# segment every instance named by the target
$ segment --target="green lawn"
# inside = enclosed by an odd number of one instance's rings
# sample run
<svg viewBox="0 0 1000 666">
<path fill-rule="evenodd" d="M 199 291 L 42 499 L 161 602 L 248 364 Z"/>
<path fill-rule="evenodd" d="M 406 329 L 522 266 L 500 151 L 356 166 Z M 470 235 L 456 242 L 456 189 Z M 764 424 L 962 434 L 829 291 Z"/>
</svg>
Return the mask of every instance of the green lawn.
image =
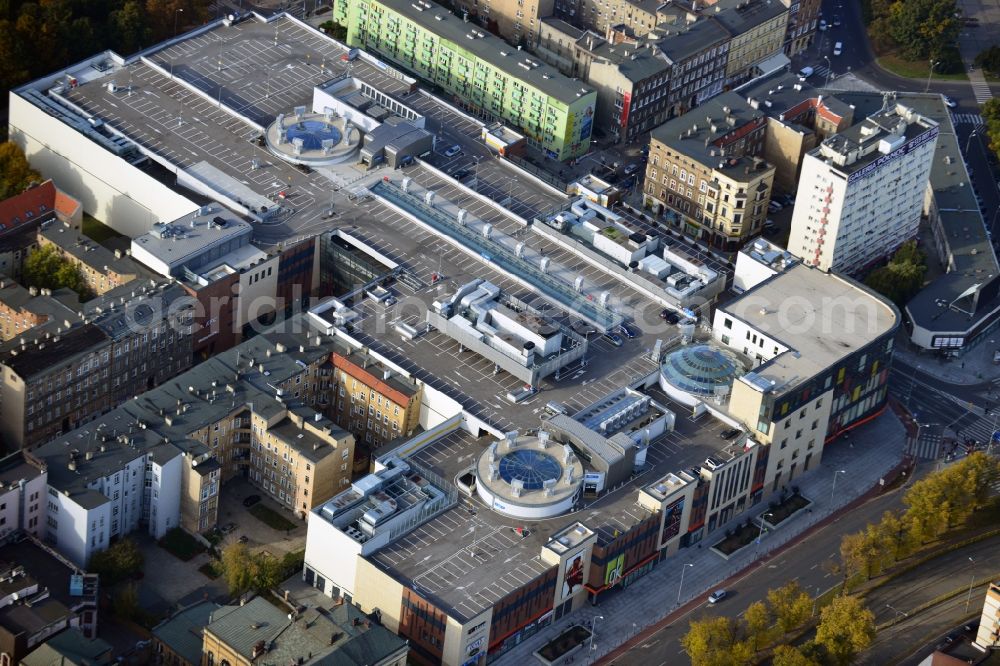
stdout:
<svg viewBox="0 0 1000 666">
<path fill-rule="evenodd" d="M 88 214 L 84 213 L 82 221 L 82 233 L 97 242 L 103 244 L 106 240 L 123 236 L 111 228 Z"/>
<path fill-rule="evenodd" d="M 202 543 L 180 528 L 173 528 L 159 541 L 159 545 L 175 556 L 183 561 L 188 561 L 206 550 Z"/>
<path fill-rule="evenodd" d="M 258 503 L 250 507 L 249 511 L 253 516 L 273 529 L 281 531 L 285 531 L 297 528 L 296 524 L 290 521 L 280 514 L 261 503 Z"/>
<path fill-rule="evenodd" d="M 889 54 L 877 58 L 877 62 L 881 67 L 898 76 L 917 79 L 927 79 L 929 71 L 929 61 L 911 61 L 905 60 L 895 55 Z M 969 79 L 964 71 L 956 74 L 942 74 L 935 71 L 930 80 L 952 80 L 965 81 Z"/>
</svg>

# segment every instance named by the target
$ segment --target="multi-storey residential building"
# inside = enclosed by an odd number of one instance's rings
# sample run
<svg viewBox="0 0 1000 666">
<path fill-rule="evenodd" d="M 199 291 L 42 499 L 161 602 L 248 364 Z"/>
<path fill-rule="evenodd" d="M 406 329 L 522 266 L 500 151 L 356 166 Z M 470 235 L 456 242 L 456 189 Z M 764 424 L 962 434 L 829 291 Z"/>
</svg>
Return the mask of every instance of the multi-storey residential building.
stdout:
<svg viewBox="0 0 1000 666">
<path fill-rule="evenodd" d="M 939 129 L 937 122 L 920 115 L 907 106 L 887 101 L 882 110 L 837 135 L 831 136 L 805 155 L 787 248 L 809 265 L 830 271 L 856 274 L 888 256 L 903 243 L 916 235 L 919 227 Z"/>
<path fill-rule="evenodd" d="M 808 47 L 813 41 L 816 32 L 821 5 L 820 0 L 781 0 L 789 10 L 787 30 L 785 41 L 785 53 L 789 56 L 796 55 Z"/>
<path fill-rule="evenodd" d="M 355 472 L 365 473 L 369 472 L 370 454 L 380 446 L 398 438 L 411 436 L 419 423 L 422 386 L 411 378 L 404 378 L 372 356 L 364 349 L 350 349 L 345 346 L 333 355 L 335 397 L 331 397 L 332 414 L 337 423 L 354 435 L 356 443 L 355 458 Z"/>
<path fill-rule="evenodd" d="M 763 116 L 744 104 L 741 97 L 734 93 L 726 93 L 709 101 L 696 113 L 679 117 L 657 128 L 652 134 L 644 188 L 644 204 L 658 213 L 662 213 L 669 224 L 701 242 L 725 252 L 734 252 L 751 236 L 759 233 L 766 218 L 775 169 L 758 156 L 762 150 L 767 123 Z"/>
<path fill-rule="evenodd" d="M 182 372 L 191 365 L 191 342 L 190 321 L 193 308 L 180 287 L 161 283 L 136 285 L 127 284 L 83 305 L 84 321 L 53 318 L 0 345 L 0 427 L 6 446 L 12 449 L 31 448 L 75 427 Z"/>
<path fill-rule="evenodd" d="M 754 360 L 756 367 L 733 382 L 728 411 L 744 423 L 759 443 L 770 445 L 765 477 L 771 493 L 818 463 L 824 444 L 845 431 L 869 420 L 885 408 L 894 337 L 901 319 L 893 305 L 847 277 L 828 274 L 800 263 L 785 261 L 770 278 L 766 272 L 750 278 L 744 295 L 715 310 L 712 335 L 720 343 Z"/>
<path fill-rule="evenodd" d="M 535 51 L 539 56 L 568 75 L 581 77 L 596 88 L 598 97 L 597 111 L 598 129 L 614 139 L 631 141 L 665 121 L 758 74 L 766 61 L 780 52 L 788 13 L 780 4 L 767 2 L 723 3 L 714 6 L 717 11 L 673 3 L 657 8 L 655 30 L 648 29 L 646 22 L 609 25 L 602 30 L 604 36 L 579 29 L 555 18 L 543 21 Z M 585 22 L 596 31 L 601 27 Z"/>
<path fill-rule="evenodd" d="M 20 278 L 21 266 L 29 248 L 37 243 L 37 231 L 42 224 L 51 221 L 58 221 L 69 226 L 75 230 L 79 230 L 82 222 L 82 207 L 80 202 L 56 188 L 50 179 L 41 184 L 0 202 L 0 274 L 8 275 L 16 279 Z"/>
<path fill-rule="evenodd" d="M 301 515 L 349 485 L 355 439 L 317 411 L 329 405 L 332 383 L 331 341 L 324 335 L 316 335 L 300 317 L 301 333 L 262 333 L 35 450 L 32 455 L 49 469 L 47 539 L 74 561 L 82 564 L 114 538 L 144 526 L 157 539 L 174 526 L 198 533 L 216 525 L 220 484 L 239 475 L 246 478 L 287 510 Z"/>
<path fill-rule="evenodd" d="M 984 650 L 994 649 L 1000 646 L 1000 582 L 993 582 L 988 586 L 976 638 L 975 645 Z"/>
<path fill-rule="evenodd" d="M 596 94 L 591 87 L 568 78 L 524 52 L 508 45 L 474 25 L 463 21 L 443 7 L 424 0 L 413 3 L 403 0 L 351 0 L 348 24 L 348 44 L 366 48 L 437 86 L 453 97 L 455 102 L 481 116 L 506 121 L 526 134 L 530 144 L 542 150 L 553 159 L 563 160 L 584 154 L 588 148 L 593 127 Z"/>
<path fill-rule="evenodd" d="M 261 662 L 317 666 L 323 664 L 364 664 L 368 666 L 405 666 L 409 650 L 406 641 L 374 622 L 356 607 L 341 603 L 328 608 L 315 608 L 299 617 L 273 605 L 263 597 L 257 597 L 244 604 L 218 608 L 211 613 L 207 625 L 202 628 L 202 653 L 201 666 L 228 664 L 232 666 L 251 666 Z"/>
<path fill-rule="evenodd" d="M 37 236 L 39 247 L 54 247 L 64 259 L 76 266 L 90 292 L 99 295 L 130 282 L 140 276 L 139 266 L 120 251 L 113 252 L 66 224 L 49 224 L 40 229 Z"/>
<path fill-rule="evenodd" d="M 75 322 L 79 320 L 77 313 L 79 302 L 78 295 L 68 289 L 61 289 L 54 292 L 48 289 L 24 288 L 12 279 L 0 276 L 0 340 L 7 341 L 17 337 L 22 334 L 53 319 Z"/>
<path fill-rule="evenodd" d="M 17 452 L 0 459 L 0 540 L 18 530 L 35 537 L 44 538 L 46 526 L 45 516 L 47 485 L 47 472 L 44 466 L 39 465 L 36 461 L 24 456 L 22 452 Z"/>
<path fill-rule="evenodd" d="M 554 9 L 554 0 L 458 0 L 453 4 L 456 10 L 465 14 L 468 18 L 493 33 L 499 35 L 513 45 L 522 45 L 531 50 L 537 37 L 540 22 L 543 17 L 551 16 Z"/>
<path fill-rule="evenodd" d="M 45 645 L 47 641 L 56 645 L 65 644 L 79 638 L 81 642 L 96 638 L 98 617 L 99 577 L 95 574 L 86 574 L 34 538 L 28 537 L 0 546 L 0 578 L 3 582 L 3 594 L 0 598 L 0 664 L 72 664 L 67 660 L 53 659 Z M 95 660 L 93 664 L 103 663 Z"/>
</svg>

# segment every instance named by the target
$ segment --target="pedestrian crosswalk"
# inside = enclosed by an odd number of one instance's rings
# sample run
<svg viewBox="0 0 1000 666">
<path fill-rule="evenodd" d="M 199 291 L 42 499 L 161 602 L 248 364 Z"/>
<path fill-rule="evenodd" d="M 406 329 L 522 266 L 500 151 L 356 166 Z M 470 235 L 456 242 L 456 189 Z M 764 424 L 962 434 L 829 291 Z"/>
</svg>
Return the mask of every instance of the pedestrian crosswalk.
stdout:
<svg viewBox="0 0 1000 666">
<path fill-rule="evenodd" d="M 818 78 L 815 80 L 825 83 L 829 75 L 831 79 L 835 77 L 829 67 L 822 65 L 814 67 L 814 75 Z"/>
<path fill-rule="evenodd" d="M 992 98 L 993 96 L 990 86 L 986 81 L 981 70 L 976 69 L 968 73 L 969 77 L 977 103 L 981 104 Z"/>
<path fill-rule="evenodd" d="M 983 124 L 983 119 L 981 114 L 965 113 L 952 114 L 954 124 L 970 124 L 978 126 Z"/>
<path fill-rule="evenodd" d="M 914 458 L 925 460 L 934 460 L 938 458 L 942 455 L 941 444 L 942 446 L 942 437 L 940 432 L 922 432 L 920 436 L 917 440 L 910 443 L 910 448 L 909 452 Z"/>
</svg>

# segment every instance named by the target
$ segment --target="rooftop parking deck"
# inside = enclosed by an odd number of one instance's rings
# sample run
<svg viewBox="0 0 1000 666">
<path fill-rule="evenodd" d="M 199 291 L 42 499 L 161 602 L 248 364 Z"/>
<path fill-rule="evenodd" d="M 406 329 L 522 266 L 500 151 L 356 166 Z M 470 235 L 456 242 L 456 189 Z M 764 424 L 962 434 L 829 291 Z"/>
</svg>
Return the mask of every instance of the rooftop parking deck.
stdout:
<svg viewBox="0 0 1000 666">
<path fill-rule="evenodd" d="M 527 522 L 505 517 L 489 509 L 477 498 L 463 497 L 458 505 L 422 525 L 373 556 L 375 564 L 462 617 L 470 618 L 535 578 L 549 568 L 539 560 L 540 550 L 553 535 L 578 519 L 598 533 L 598 542 L 605 542 L 649 516 L 648 511 L 636 503 L 638 490 L 670 472 L 682 471 L 700 463 L 729 444 L 718 436 L 726 426 L 705 414 L 694 422 L 688 417 L 685 408 L 673 403 L 659 389 L 651 389 L 651 396 L 677 413 L 676 429 L 653 441 L 648 451 L 646 469 L 625 483 L 595 499 L 584 499 L 573 512 L 546 520 Z M 412 456 L 412 461 L 449 481 L 469 469 L 495 439 L 488 437 L 476 438 L 462 430 L 440 439 Z M 581 406 L 589 399 L 581 395 L 574 405 Z"/>
</svg>

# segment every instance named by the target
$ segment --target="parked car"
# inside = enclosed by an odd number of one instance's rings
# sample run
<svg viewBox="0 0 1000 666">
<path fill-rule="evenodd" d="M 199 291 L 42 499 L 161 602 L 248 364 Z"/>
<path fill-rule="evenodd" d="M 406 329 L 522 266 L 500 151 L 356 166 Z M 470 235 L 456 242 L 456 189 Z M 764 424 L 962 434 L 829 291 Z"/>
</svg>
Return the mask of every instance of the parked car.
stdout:
<svg viewBox="0 0 1000 666">
<path fill-rule="evenodd" d="M 731 428 L 725 430 L 720 433 L 720 438 L 724 440 L 729 440 L 733 439 L 739 435 L 743 431 L 739 428 Z"/>
<path fill-rule="evenodd" d="M 818 27 L 819 31 L 826 31 L 829 27 L 825 19 L 821 19 L 819 22 L 819 26 Z"/>
<path fill-rule="evenodd" d="M 471 174 L 471 170 L 467 168 L 463 168 L 456 171 L 453 175 L 454 179 L 461 181 L 467 177 Z"/>
<path fill-rule="evenodd" d="M 461 148 L 457 143 L 444 150 L 442 154 L 446 157 L 450 158 L 457 155 L 461 152 Z"/>
<path fill-rule="evenodd" d="M 840 27 L 842 23 L 841 19 L 838 15 L 834 15 L 832 19 L 832 25 L 835 27 Z"/>
<path fill-rule="evenodd" d="M 257 494 L 254 494 L 247 497 L 243 500 L 243 505 L 246 507 L 250 507 L 260 502 L 261 500 L 261 496 Z"/>
<path fill-rule="evenodd" d="M 640 165 L 636 163 L 631 163 L 624 167 L 623 173 L 628 177 L 640 169 Z"/>
<path fill-rule="evenodd" d="M 777 226 L 775 222 L 771 219 L 767 219 L 763 225 L 763 231 L 766 233 L 773 233 L 777 231 Z"/>
<path fill-rule="evenodd" d="M 782 210 L 784 206 L 780 202 L 773 200 L 769 202 L 768 207 L 769 211 L 774 213 L 778 212 Z"/>
<path fill-rule="evenodd" d="M 660 314 L 661 319 L 663 319 L 669 324 L 674 325 L 678 324 L 680 320 L 680 316 L 674 311 L 669 309 L 664 309 Z"/>
<path fill-rule="evenodd" d="M 843 42 L 837 41 L 834 46 L 833 53 L 834 56 L 839 56 L 842 54 L 843 46 Z"/>
<path fill-rule="evenodd" d="M 724 589 L 719 589 L 709 595 L 708 599 L 708 603 L 713 605 L 724 599 L 727 595 L 727 591 Z"/>
<path fill-rule="evenodd" d="M 798 74 L 801 79 L 806 79 L 810 77 L 815 71 L 813 67 L 808 66 L 801 69 Z"/>
<path fill-rule="evenodd" d="M 624 344 L 624 340 L 618 335 L 614 333 L 609 333 L 604 334 L 604 338 L 614 346 L 617 347 L 622 347 Z"/>
<path fill-rule="evenodd" d="M 948 96 L 944 96 L 944 102 L 948 108 L 956 108 L 958 105 L 957 101 L 952 98 Z"/>
<path fill-rule="evenodd" d="M 399 163 L 398 163 L 400 167 L 405 167 L 413 164 L 415 160 L 412 155 L 405 155 L 400 159 Z"/>
<path fill-rule="evenodd" d="M 233 532 L 236 528 L 236 524 L 233 522 L 229 522 L 221 527 L 219 531 L 223 534 L 227 534 Z"/>
<path fill-rule="evenodd" d="M 641 331 L 634 325 L 623 322 L 619 328 L 619 332 L 629 339 L 635 339 L 641 335 Z"/>
</svg>

